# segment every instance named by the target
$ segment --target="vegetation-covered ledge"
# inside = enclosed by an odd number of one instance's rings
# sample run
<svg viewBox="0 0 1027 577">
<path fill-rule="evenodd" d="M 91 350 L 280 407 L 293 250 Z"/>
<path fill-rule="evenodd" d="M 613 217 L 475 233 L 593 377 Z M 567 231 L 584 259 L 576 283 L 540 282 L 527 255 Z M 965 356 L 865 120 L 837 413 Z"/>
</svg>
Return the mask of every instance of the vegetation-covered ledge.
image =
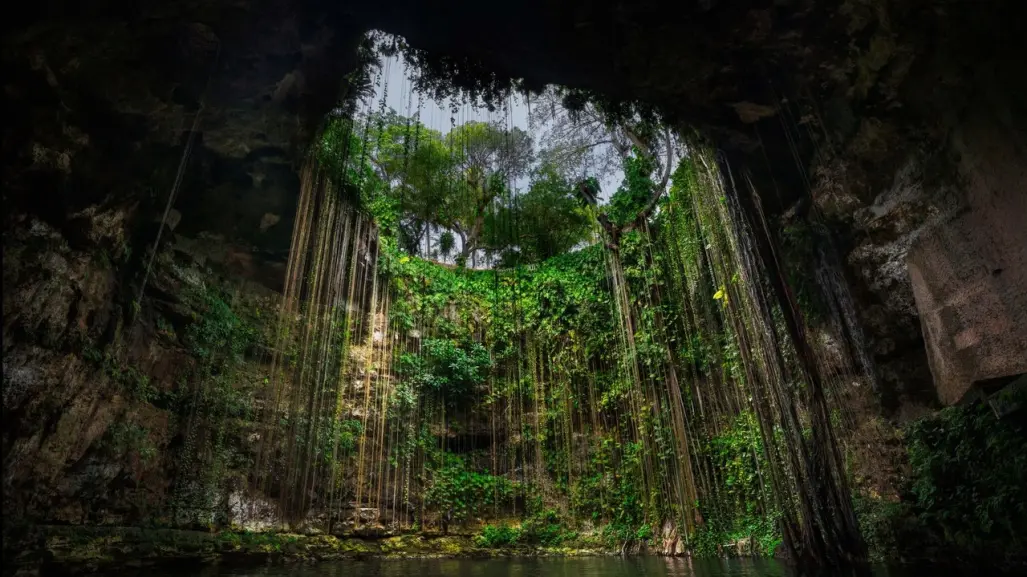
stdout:
<svg viewBox="0 0 1027 577">
<path fill-rule="evenodd" d="M 271 563 L 309 563 L 344 559 L 351 560 L 382 558 L 481 558 L 523 556 L 590 556 L 620 554 L 620 550 L 598 536 L 579 536 L 558 545 L 535 543 L 490 541 L 487 532 L 474 534 L 409 533 L 399 534 L 329 535 L 316 533 L 254 532 L 243 530 L 200 531 L 130 527 L 35 526 L 9 529 L 4 537 L 4 574 L 31 575 L 39 572 L 86 573 L 132 567 L 211 564 L 256 565 Z"/>
</svg>

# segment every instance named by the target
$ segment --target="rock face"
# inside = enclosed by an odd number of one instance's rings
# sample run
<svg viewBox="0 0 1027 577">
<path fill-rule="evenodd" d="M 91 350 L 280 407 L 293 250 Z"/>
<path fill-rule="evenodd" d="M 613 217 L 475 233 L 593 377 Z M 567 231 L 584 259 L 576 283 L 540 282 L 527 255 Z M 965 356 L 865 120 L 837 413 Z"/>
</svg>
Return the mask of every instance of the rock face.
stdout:
<svg viewBox="0 0 1027 577">
<path fill-rule="evenodd" d="M 139 523 L 163 510 L 181 467 L 169 449 L 184 441 L 189 392 L 202 364 L 189 335 L 197 321 L 210 313 L 201 294 L 219 284 L 216 276 L 185 251 L 164 251 L 150 271 L 148 289 L 141 306 L 131 304 L 136 297 L 123 286 L 125 253 L 83 250 L 72 246 L 53 228 L 38 220 L 5 236 L 4 299 L 4 476 L 4 512 L 18 517 L 68 523 Z M 118 245 L 123 216 L 116 212 L 85 215 L 81 230 L 97 242 Z M 259 310 L 263 291 L 256 285 L 245 291 L 248 310 Z"/>
<path fill-rule="evenodd" d="M 288 249 L 298 184 L 296 169 L 319 118 L 338 97 L 341 76 L 355 61 L 356 34 L 344 26 L 324 28 L 316 11 L 296 11 L 289 2 L 219 3 L 164 8 L 154 5 L 128 13 L 113 7 L 82 8 L 78 19 L 41 19 L 4 36 L 4 65 L 13 72 L 5 81 L 5 200 L 13 214 L 35 214 L 59 229 L 74 215 L 103 206 L 125 213 L 129 245 L 153 238 L 151 221 L 162 216 L 170 195 L 185 235 L 217 234 L 262 260 L 281 261 Z M 265 220 L 265 214 L 279 215 L 276 222 Z"/>
<path fill-rule="evenodd" d="M 1005 239 L 992 237 L 989 230 L 980 228 L 968 214 L 922 235 L 908 256 L 911 281 L 923 330 L 935 386 L 943 404 L 953 404 L 963 399 L 973 384 L 1027 373 L 1027 360 L 1022 353 L 1027 347 L 1027 296 L 1023 289 L 1027 282 L 1027 236 L 1022 235 L 1017 244 L 1002 244 Z"/>
<path fill-rule="evenodd" d="M 206 289 L 255 281 L 243 294 L 256 311 L 264 290 L 281 287 L 299 181 L 296 170 L 317 118 L 337 99 L 341 73 L 353 65 L 358 35 L 345 26 L 323 27 L 317 10 L 299 10 L 288 2 L 214 2 L 126 7 L 105 4 L 82 7 L 62 2 L 25 8 L 43 10 L 28 21 L 5 21 L 3 48 L 4 193 L 3 271 L 3 508 L 5 516 L 70 523 L 140 523 L 166 508 L 181 465 L 172 459 L 187 427 L 179 399 L 199 363 L 184 334 L 209 312 L 201 296 Z M 152 261 L 154 242 L 163 226 L 160 256 Z"/>
<path fill-rule="evenodd" d="M 960 167 L 965 179 L 965 203 L 956 215 L 925 230 L 916 240 L 907 257 L 912 286 L 921 322 L 934 383 L 942 403 L 951 404 L 963 399 L 973 384 L 1027 373 L 1027 240 L 1024 218 L 1027 212 L 1027 150 L 1015 135 L 998 126 L 986 127 L 987 117 L 976 111 L 959 134 L 958 146 L 962 148 Z"/>
<path fill-rule="evenodd" d="M 840 154 L 825 156 L 816 169 L 820 179 L 813 189 L 814 202 L 833 223 L 843 243 L 864 326 L 869 334 L 887 405 L 894 409 L 907 402 L 930 402 L 936 393 L 945 404 L 957 401 L 975 376 L 954 377 L 951 362 L 994 367 L 983 372 L 995 377 L 1018 372 L 1012 358 L 1023 358 L 1024 336 L 1022 290 L 1013 289 L 1022 273 L 1024 239 L 1019 215 L 1025 214 L 1024 147 L 1027 119 L 1022 108 L 1024 85 L 1014 76 L 1004 55 L 997 55 L 973 71 L 953 65 L 966 82 L 959 90 L 940 91 L 929 100 L 915 99 L 916 105 L 938 112 L 938 117 L 911 136 L 901 136 L 894 121 L 865 117 Z M 956 361 L 954 337 L 960 331 L 993 335 L 997 329 L 1007 336 Z M 958 293 L 973 286 L 982 296 L 968 299 Z"/>
</svg>

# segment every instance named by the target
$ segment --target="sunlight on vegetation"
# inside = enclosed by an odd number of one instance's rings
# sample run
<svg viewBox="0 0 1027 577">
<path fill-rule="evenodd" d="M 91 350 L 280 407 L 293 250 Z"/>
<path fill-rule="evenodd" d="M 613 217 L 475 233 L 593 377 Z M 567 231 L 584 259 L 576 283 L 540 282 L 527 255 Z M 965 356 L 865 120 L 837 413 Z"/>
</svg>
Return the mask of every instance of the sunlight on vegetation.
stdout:
<svg viewBox="0 0 1027 577">
<path fill-rule="evenodd" d="M 789 352 L 780 305 L 767 294 L 756 252 L 735 234 L 741 213 L 720 175 L 716 157 L 699 142 L 683 140 L 649 108 L 605 101 L 587 93 L 552 88 L 535 101 L 535 135 L 501 120 L 457 122 L 456 100 L 448 131 L 423 125 L 419 113 L 403 117 L 363 91 L 364 105 L 329 120 L 305 182 L 285 303 L 305 319 L 294 333 L 286 316 L 278 348 L 300 345 L 296 366 L 273 378 L 274 398 L 295 397 L 281 418 L 264 417 L 266 423 L 307 423 L 265 448 L 257 466 L 284 475 L 328 475 L 320 497 L 294 493 L 295 507 L 352 500 L 377 512 L 377 522 L 444 531 L 457 524 L 486 523 L 477 540 L 484 546 L 533 543 L 549 546 L 578 538 L 582 526 L 615 549 L 652 540 L 666 526 L 697 554 L 722 554 L 726 547 L 769 556 L 781 541 L 783 523 L 803 537 L 789 545 L 810 556 L 859 555 L 858 533 L 851 544 L 829 542 L 827 523 L 847 523 L 852 511 L 836 499 L 846 491 L 831 433 L 802 435 L 806 422 L 828 412 L 821 397 L 795 391 L 784 379 L 800 378 L 815 367 Z M 295 447 L 319 447 L 322 428 L 341 418 L 364 422 L 356 448 L 335 465 L 322 469 Z M 597 178 L 610 173 L 612 162 L 624 177 L 619 187 L 605 198 Z M 371 67 L 358 86 L 380 86 L 382 70 Z M 371 269 L 357 260 L 374 243 Z M 351 375 L 335 386 L 322 375 Z M 269 490 L 275 477 L 261 472 Z"/>
<path fill-rule="evenodd" d="M 481 549 L 580 547 L 622 552 L 669 547 L 699 556 L 789 554 L 825 563 L 858 560 L 896 547 L 896 536 L 932 523 L 944 532 L 936 537 L 976 546 L 1025 534 L 1002 512 L 1024 506 L 1024 496 L 1012 477 L 990 450 L 1019 451 L 1013 436 L 983 436 L 973 448 L 963 444 L 985 430 L 983 414 L 946 412 L 909 430 L 912 508 L 893 506 L 854 490 L 845 442 L 856 426 L 841 401 L 853 386 L 874 379 L 857 357 L 834 362 L 812 332 L 836 331 L 835 340 L 853 338 L 828 274 L 819 229 L 801 219 L 770 225 L 753 201 L 756 191 L 703 141 L 667 124 L 649 107 L 556 87 L 535 95 L 527 129 L 510 123 L 508 97 L 481 84 L 496 112 L 477 118 L 451 93 L 449 126 L 429 126 L 421 111 L 424 94 L 404 94 L 411 106 L 405 115 L 387 107 L 379 56 L 401 53 L 414 62 L 425 56 L 389 39 L 364 48 L 368 66 L 350 80 L 351 99 L 327 119 L 304 172 L 283 296 L 275 311 L 247 314 L 238 294 L 193 283 L 187 296 L 203 314 L 178 333 L 196 364 L 193 378 L 174 391 L 155 392 L 97 352 L 95 361 L 137 395 L 163 399 L 188 423 L 181 450 L 186 456 L 170 505 L 176 522 L 218 526 L 231 512 L 219 493 L 274 499 L 277 517 L 289 527 L 306 527 L 314 511 L 318 531 L 462 533 Z M 112 448 L 143 462 L 152 458 L 143 430 L 128 424 L 111 430 Z M 963 467 L 972 454 L 989 461 L 979 474 Z M 967 497 L 986 484 L 996 497 L 983 501 Z M 622 178 L 614 190 L 602 191 L 600 183 L 614 173 Z M 413 85 L 433 88 L 430 66 Z M 955 445 L 951 460 L 938 449 Z"/>
</svg>

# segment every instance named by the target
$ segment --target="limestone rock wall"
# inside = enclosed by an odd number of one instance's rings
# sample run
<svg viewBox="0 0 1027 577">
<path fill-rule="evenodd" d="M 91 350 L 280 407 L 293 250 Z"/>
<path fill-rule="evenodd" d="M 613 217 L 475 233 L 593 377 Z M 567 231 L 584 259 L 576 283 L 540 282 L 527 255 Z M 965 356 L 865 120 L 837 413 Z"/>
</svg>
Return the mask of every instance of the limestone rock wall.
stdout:
<svg viewBox="0 0 1027 577">
<path fill-rule="evenodd" d="M 240 367 L 220 389 L 215 386 L 192 334 L 213 314 L 204 295 L 228 288 L 237 300 L 233 305 L 249 326 L 262 327 L 253 316 L 263 309 L 265 318 L 273 318 L 277 299 L 259 284 L 228 281 L 188 251 L 169 247 L 161 253 L 149 275 L 149 288 L 141 304 L 136 305 L 134 291 L 128 293 L 121 271 L 126 255 L 92 246 L 85 249 L 72 247 L 57 230 L 38 220 L 5 236 L 3 358 L 3 505 L 6 518 L 45 522 L 104 524 L 140 524 L 158 519 L 169 512 L 190 451 L 182 451 L 192 426 L 204 440 L 217 428 L 238 454 L 244 455 L 252 448 L 244 416 L 227 409 L 195 412 L 195 399 L 232 399 L 237 393 L 250 401 L 266 370 L 266 357 L 256 349 L 245 352 Z M 103 213 L 86 218 L 85 229 L 99 238 L 117 239 L 125 226 L 117 214 Z M 226 459 L 227 472 L 222 484 L 228 488 L 247 472 L 244 465 Z M 194 452 L 201 455 L 209 444 L 201 440 Z"/>
<path fill-rule="evenodd" d="M 1008 127 L 1002 126 L 989 110 L 975 107 L 954 135 L 954 145 L 960 153 L 960 173 L 964 181 L 965 200 L 957 214 L 928 228 L 916 239 L 907 256 L 910 279 L 923 330 L 930 367 L 939 398 L 946 405 L 964 400 L 972 385 L 1027 373 L 1027 143 Z"/>
<path fill-rule="evenodd" d="M 1025 355 L 1022 290 L 1012 289 L 1023 270 L 1023 216 L 1027 188 L 1024 181 L 1027 90 L 1015 55 L 1025 53 L 1025 40 L 991 18 L 1014 15 L 995 3 L 992 15 L 953 6 L 920 13 L 907 2 L 879 3 L 876 16 L 854 21 L 881 41 L 864 58 L 875 57 L 870 91 L 853 91 L 846 100 L 828 101 L 819 122 L 825 127 L 824 147 L 813 157 L 811 196 L 817 208 L 825 215 L 840 243 L 848 275 L 879 373 L 882 400 L 888 410 L 902 412 L 911 406 L 956 401 L 969 378 L 944 377 L 953 371 L 954 335 L 963 330 L 985 334 L 1007 334 L 993 346 L 983 347 L 957 363 L 998 367 L 987 374 L 1014 371 Z M 978 284 L 981 297 L 965 299 L 955 293 Z M 856 79 L 864 78 L 867 62 L 856 59 Z M 958 313 L 942 301 L 954 298 L 964 304 Z M 997 263 L 986 272 L 1002 268 L 998 276 L 989 277 L 983 272 L 989 263 Z M 940 321 L 940 309 L 947 307 L 950 321 Z M 952 313 L 962 318 L 958 327 L 952 323 Z M 919 27 L 908 19 L 923 16 Z M 950 278 L 968 274 L 975 280 Z M 982 41 L 984 30 L 992 40 Z"/>
<path fill-rule="evenodd" d="M 4 517 L 75 523 L 139 523 L 169 510 L 190 415 L 183 411 L 202 365 L 185 334 L 209 313 L 201 294 L 208 289 L 226 289 L 242 295 L 238 311 L 269 310 L 270 291 L 282 286 L 299 183 L 296 170 L 320 116 L 338 96 L 340 77 L 354 57 L 356 35 L 346 26 L 325 27 L 316 9 L 305 10 L 293 3 L 259 0 L 255 2 L 145 3 L 133 7 L 59 2 L 33 6 L 4 22 L 2 55 L 5 73 L 2 93 L 3 145 L 3 459 Z M 251 350 L 236 384 L 248 382 L 264 357 Z M 230 441 L 245 455 L 248 445 L 243 427 L 229 428 L 241 437 Z M 173 189 L 178 193 L 166 224 L 160 222 Z M 163 225 L 162 242 L 150 267 L 153 244 Z M 183 158 L 186 162 L 179 188 L 174 187 Z M 210 424 L 201 415 L 200 439 Z M 229 464 L 229 477 L 246 467 Z M 225 421 L 235 418 L 229 413 L 213 415 Z"/>
</svg>

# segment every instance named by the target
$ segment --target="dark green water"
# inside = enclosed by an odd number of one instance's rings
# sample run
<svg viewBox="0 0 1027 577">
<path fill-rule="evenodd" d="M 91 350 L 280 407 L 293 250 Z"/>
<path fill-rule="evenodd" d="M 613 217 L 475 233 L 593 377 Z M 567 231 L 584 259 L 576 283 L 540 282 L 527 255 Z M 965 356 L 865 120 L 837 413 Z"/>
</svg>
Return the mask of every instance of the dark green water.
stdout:
<svg viewBox="0 0 1027 577">
<path fill-rule="evenodd" d="M 400 560 L 328 562 L 314 565 L 284 565 L 243 569 L 213 567 L 187 573 L 204 577 L 474 577 L 727 577 L 798 577 L 799 573 L 773 560 L 732 559 L 695 561 L 686 559 L 653 557 L 619 558 L 604 558 L 471 560 L 459 559 Z M 911 577 L 953 575 L 969 575 L 973 573 L 946 572 L 936 568 L 891 568 L 882 566 L 859 569 L 833 569 L 803 574 L 803 577 Z M 183 577 L 186 573 L 179 571 L 174 572 L 148 571 L 148 577 Z"/>
</svg>

